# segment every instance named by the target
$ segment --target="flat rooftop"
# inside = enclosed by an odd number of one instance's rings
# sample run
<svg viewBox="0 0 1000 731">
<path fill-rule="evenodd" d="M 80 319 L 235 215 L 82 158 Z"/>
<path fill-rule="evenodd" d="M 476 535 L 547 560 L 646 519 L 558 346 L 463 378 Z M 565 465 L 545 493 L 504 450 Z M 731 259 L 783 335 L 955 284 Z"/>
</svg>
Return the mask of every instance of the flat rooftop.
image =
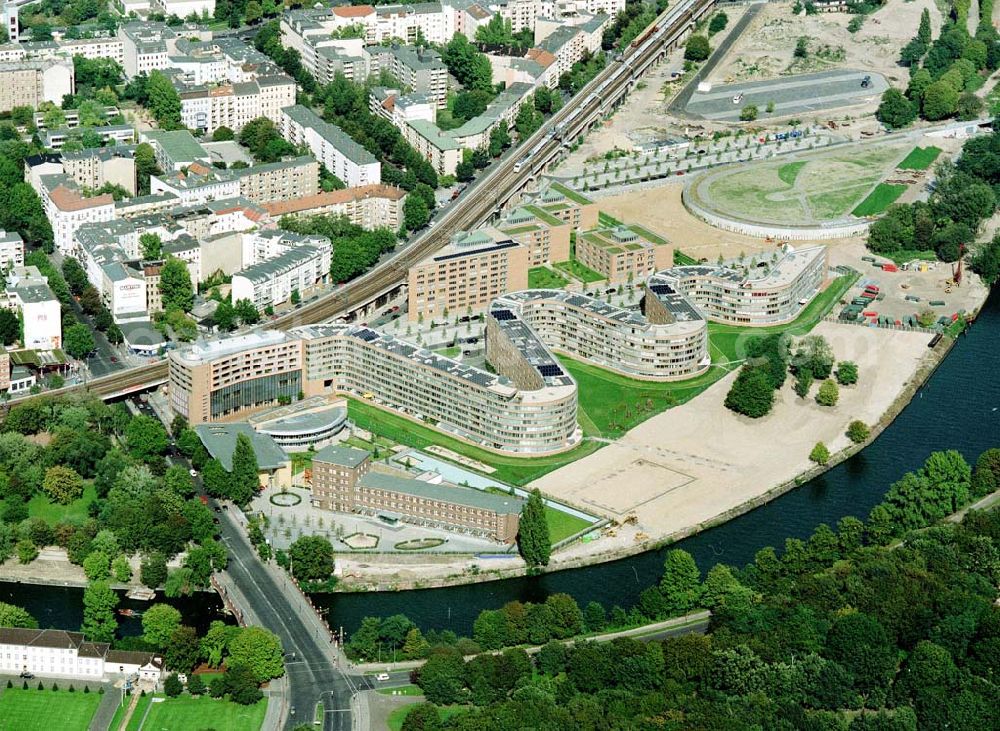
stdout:
<svg viewBox="0 0 1000 731">
<path fill-rule="evenodd" d="M 509 495 L 499 495 L 475 489 L 447 484 L 435 484 L 404 476 L 378 471 L 370 471 L 358 480 L 358 485 L 370 488 L 380 489 L 412 495 L 422 498 L 488 510 L 501 514 L 520 514 L 524 502 L 521 498 Z"/>
</svg>

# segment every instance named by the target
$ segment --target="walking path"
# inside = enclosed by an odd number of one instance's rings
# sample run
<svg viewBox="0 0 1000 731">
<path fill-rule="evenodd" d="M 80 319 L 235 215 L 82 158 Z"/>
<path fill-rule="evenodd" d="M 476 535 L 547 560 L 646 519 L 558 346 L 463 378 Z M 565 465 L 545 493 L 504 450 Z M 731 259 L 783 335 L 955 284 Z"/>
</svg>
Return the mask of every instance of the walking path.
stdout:
<svg viewBox="0 0 1000 731">
<path fill-rule="evenodd" d="M 121 693 L 119 688 L 115 688 L 110 683 L 104 686 L 105 691 L 101 699 L 101 701 L 89 725 L 89 731 L 117 731 L 117 729 L 110 729 L 110 725 L 121 701 Z"/>
<path fill-rule="evenodd" d="M 596 635 L 578 637 L 567 640 L 566 644 L 571 645 L 578 641 L 608 642 L 621 637 L 629 637 L 648 640 L 657 639 L 671 635 L 699 631 L 706 627 L 712 613 L 706 609 L 693 613 L 628 629 L 609 632 Z M 424 665 L 425 659 L 390 663 L 360 663 L 354 667 L 361 672 L 373 672 L 382 671 L 389 667 L 394 671 L 414 669 Z M 541 645 L 523 648 L 529 654 L 534 654 L 540 651 Z M 503 650 L 498 650 L 492 654 L 499 654 Z M 474 655 L 464 658 L 469 661 Z"/>
</svg>

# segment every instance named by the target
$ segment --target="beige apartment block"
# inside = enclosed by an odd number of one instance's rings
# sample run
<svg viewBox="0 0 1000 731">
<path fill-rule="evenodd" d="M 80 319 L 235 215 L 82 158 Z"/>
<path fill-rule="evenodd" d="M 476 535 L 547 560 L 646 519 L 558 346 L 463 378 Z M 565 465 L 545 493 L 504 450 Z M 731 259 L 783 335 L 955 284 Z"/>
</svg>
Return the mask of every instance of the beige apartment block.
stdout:
<svg viewBox="0 0 1000 731">
<path fill-rule="evenodd" d="M 486 308 L 492 299 L 503 293 L 527 288 L 528 278 L 528 248 L 495 230 L 486 229 L 456 234 L 448 245 L 409 270 L 408 279 L 408 315 L 410 320 L 457 315 Z"/>
<path fill-rule="evenodd" d="M 543 211 L 569 224 L 575 230 L 588 230 L 598 227 L 599 208 L 597 203 L 575 190 L 561 183 L 553 182 L 535 193 L 525 196 L 525 202 L 535 205 Z"/>
<path fill-rule="evenodd" d="M 576 235 L 576 259 L 585 266 L 601 274 L 612 284 L 643 281 L 659 270 L 673 265 L 673 249 L 667 240 L 639 225 L 630 224 L 592 230 Z"/>
<path fill-rule="evenodd" d="M 397 230 L 403 220 L 402 209 L 406 193 L 403 189 L 382 184 L 369 185 L 308 195 L 304 194 L 292 199 L 268 201 L 263 204 L 264 208 L 275 220 L 285 216 L 328 214 L 346 216 L 350 222 L 366 229 L 389 228 Z"/>
<path fill-rule="evenodd" d="M 498 230 L 527 247 L 529 252 L 529 267 L 534 267 L 549 263 L 567 261 L 570 257 L 570 236 L 572 228 L 570 224 L 544 211 L 538 206 L 529 204 L 515 209 L 505 216 L 498 226 Z"/>
</svg>

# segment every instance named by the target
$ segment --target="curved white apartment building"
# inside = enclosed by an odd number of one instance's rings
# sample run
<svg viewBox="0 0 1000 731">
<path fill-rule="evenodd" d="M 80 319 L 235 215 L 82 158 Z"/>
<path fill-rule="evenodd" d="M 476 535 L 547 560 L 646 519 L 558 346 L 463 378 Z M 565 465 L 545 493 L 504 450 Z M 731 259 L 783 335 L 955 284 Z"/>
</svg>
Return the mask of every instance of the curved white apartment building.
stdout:
<svg viewBox="0 0 1000 731">
<path fill-rule="evenodd" d="M 676 267 L 659 272 L 656 276 L 690 299 L 708 320 L 747 326 L 761 326 L 785 323 L 795 319 L 804 307 L 820 290 L 826 278 L 828 263 L 827 249 L 822 245 L 795 250 L 788 245 L 774 262 L 762 262 L 748 267 L 700 265 Z"/>
</svg>

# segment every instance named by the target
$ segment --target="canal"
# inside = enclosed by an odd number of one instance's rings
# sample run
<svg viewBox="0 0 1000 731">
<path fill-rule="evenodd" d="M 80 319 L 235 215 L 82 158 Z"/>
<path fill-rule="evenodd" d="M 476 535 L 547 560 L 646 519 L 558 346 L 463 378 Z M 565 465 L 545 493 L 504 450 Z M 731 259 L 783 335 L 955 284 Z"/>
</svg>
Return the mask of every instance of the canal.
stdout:
<svg viewBox="0 0 1000 731">
<path fill-rule="evenodd" d="M 718 561 L 740 566 L 752 560 L 756 551 L 765 546 L 780 547 L 788 537 L 806 538 L 820 522 L 833 526 L 842 516 L 851 515 L 864 519 L 892 482 L 924 461 L 932 450 L 958 448 L 971 462 L 985 449 L 1000 445 L 1000 351 L 1000 294 L 995 289 L 969 333 L 961 338 L 943 364 L 892 425 L 863 452 L 765 506 L 673 545 L 691 552 L 704 572 Z M 511 600 L 542 602 L 550 593 L 567 592 L 582 605 L 594 599 L 609 608 L 617 604 L 628 609 L 643 589 L 659 579 L 665 550 L 660 550 L 609 563 L 550 574 L 455 587 L 404 592 L 315 595 L 314 602 L 329 609 L 330 624 L 351 633 L 365 616 L 407 615 L 423 629 L 447 629 L 470 635 L 474 618 L 483 609 L 496 608 Z M 22 605 L 44 626 L 78 629 L 82 618 L 82 589 L 0 583 L 0 601 Z M 186 623 L 203 630 L 218 615 L 219 604 L 216 595 L 202 594 L 194 598 L 170 601 L 183 611 Z M 122 620 L 122 634 L 141 633 L 139 620 Z M 122 606 L 142 607 L 127 601 Z"/>
</svg>

